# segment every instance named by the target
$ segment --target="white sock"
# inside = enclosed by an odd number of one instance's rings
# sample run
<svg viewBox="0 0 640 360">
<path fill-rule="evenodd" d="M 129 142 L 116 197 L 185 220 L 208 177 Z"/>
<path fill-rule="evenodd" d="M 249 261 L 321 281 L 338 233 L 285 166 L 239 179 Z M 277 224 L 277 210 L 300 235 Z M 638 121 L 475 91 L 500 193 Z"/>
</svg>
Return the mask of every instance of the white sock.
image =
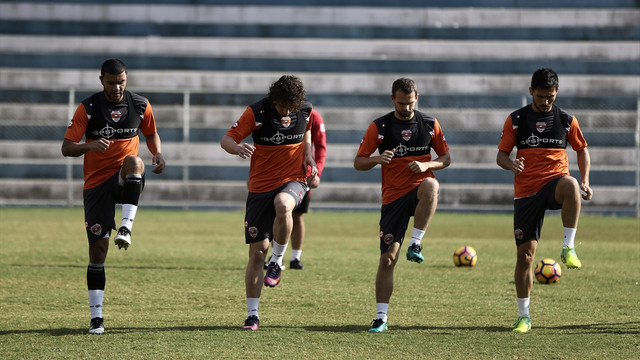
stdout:
<svg viewBox="0 0 640 360">
<path fill-rule="evenodd" d="M 271 258 L 269 262 L 274 262 L 278 264 L 280 266 L 282 266 L 283 262 L 282 263 L 283 257 L 283 256 L 287 248 L 288 244 L 281 245 L 274 240 L 273 242 L 272 240 L 272 254 Z"/>
<path fill-rule="evenodd" d="M 246 298 L 247 307 L 248 313 L 247 317 L 255 315 L 259 318 L 258 311 L 258 309 L 260 298 Z"/>
<path fill-rule="evenodd" d="M 302 249 L 298 250 L 296 250 L 292 249 L 291 260 L 299 260 L 301 259 Z"/>
<path fill-rule="evenodd" d="M 377 312 L 376 317 L 376 319 L 381 319 L 385 322 L 387 322 L 387 313 L 389 305 L 388 303 L 376 303 Z"/>
<path fill-rule="evenodd" d="M 517 298 L 518 306 L 519 310 L 518 315 L 518 317 L 525 315 L 529 315 L 529 306 L 530 298 Z"/>
<path fill-rule="evenodd" d="M 415 228 L 413 228 L 413 231 L 412 236 L 410 241 L 409 246 L 416 244 L 419 245 L 421 244 L 421 241 L 425 233 L 425 231 Z"/>
<path fill-rule="evenodd" d="M 563 227 L 564 238 L 563 241 L 563 246 L 566 246 L 570 248 L 574 248 L 574 241 L 577 230 L 576 228 L 571 228 Z"/>
<path fill-rule="evenodd" d="M 121 226 L 123 226 L 127 228 L 127 229 L 131 231 L 138 207 L 138 206 L 131 204 L 123 204 L 122 207 L 122 219 Z"/>
<path fill-rule="evenodd" d="M 92 319 L 97 317 L 101 318 L 103 317 L 102 312 L 102 306 L 103 302 L 104 290 L 88 290 L 88 295 L 89 303 L 91 314 Z"/>
</svg>

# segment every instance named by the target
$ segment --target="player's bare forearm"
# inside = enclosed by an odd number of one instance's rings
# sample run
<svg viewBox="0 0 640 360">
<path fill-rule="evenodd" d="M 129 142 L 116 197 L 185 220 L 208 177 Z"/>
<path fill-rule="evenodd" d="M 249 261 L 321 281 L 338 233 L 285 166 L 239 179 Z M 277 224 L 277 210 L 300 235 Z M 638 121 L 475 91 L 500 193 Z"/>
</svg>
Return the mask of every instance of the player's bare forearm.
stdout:
<svg viewBox="0 0 640 360">
<path fill-rule="evenodd" d="M 390 162 L 394 155 L 395 150 L 385 150 L 383 153 L 377 156 L 371 156 L 367 157 L 363 156 L 357 156 L 354 160 L 354 167 L 356 170 L 363 171 L 369 170 L 379 164 L 382 165 Z"/>
<path fill-rule="evenodd" d="M 512 171 L 513 173 L 517 174 L 521 173 L 524 169 L 524 159 L 523 157 L 515 159 L 516 160 L 511 160 L 509 153 L 499 150 L 496 160 L 497 164 L 502 168 L 506 170 Z"/>
<path fill-rule="evenodd" d="M 64 139 L 62 144 L 61 151 L 63 156 L 70 157 L 78 157 L 83 155 L 89 151 L 96 151 L 103 152 L 108 149 L 110 145 L 110 141 L 106 139 L 102 138 L 97 140 L 89 142 L 81 143 L 77 143 L 67 139 Z"/>
<path fill-rule="evenodd" d="M 593 196 L 593 192 L 590 186 L 589 178 L 590 172 L 590 155 L 588 150 L 585 148 L 577 152 L 577 158 L 578 166 L 581 176 L 581 181 L 580 188 L 582 192 L 582 198 L 586 200 L 590 200 Z"/>
<path fill-rule="evenodd" d="M 223 149 L 230 154 L 239 156 L 244 159 L 250 158 L 254 151 L 255 151 L 255 147 L 253 145 L 245 143 L 239 143 L 241 144 L 236 143 L 234 139 L 228 135 L 224 135 L 221 140 L 220 144 Z"/>
</svg>

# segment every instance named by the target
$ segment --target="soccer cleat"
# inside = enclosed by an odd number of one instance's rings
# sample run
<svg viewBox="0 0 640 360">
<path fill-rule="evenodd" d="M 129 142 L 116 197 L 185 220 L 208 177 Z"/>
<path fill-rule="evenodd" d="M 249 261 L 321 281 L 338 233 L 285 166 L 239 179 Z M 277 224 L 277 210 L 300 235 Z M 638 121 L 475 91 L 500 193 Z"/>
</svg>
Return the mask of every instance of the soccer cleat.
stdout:
<svg viewBox="0 0 640 360">
<path fill-rule="evenodd" d="M 275 262 L 271 262 L 270 264 L 269 262 L 264 278 L 264 282 L 265 286 L 270 287 L 274 287 L 278 285 L 280 281 L 281 274 L 281 270 L 280 266 L 276 263 Z"/>
<path fill-rule="evenodd" d="M 304 267 L 299 259 L 295 259 L 290 261 L 290 267 L 291 269 L 304 270 Z"/>
<path fill-rule="evenodd" d="M 114 239 L 115 244 L 117 245 L 119 249 L 124 248 L 126 251 L 131 243 L 131 231 L 125 227 L 123 226 L 121 227 L 120 227 L 117 234 Z"/>
<path fill-rule="evenodd" d="M 561 259 L 563 263 L 568 267 L 566 268 L 575 269 L 580 269 L 581 267 L 581 262 L 577 256 L 577 255 L 575 251 L 575 246 L 574 248 L 570 248 L 566 246 L 563 246 L 561 254 Z"/>
<path fill-rule="evenodd" d="M 417 244 L 414 244 L 408 247 L 406 255 L 408 261 L 410 261 L 418 263 L 423 263 L 424 259 L 423 255 L 421 254 L 422 246 Z"/>
<path fill-rule="evenodd" d="M 379 333 L 385 331 L 388 327 L 387 322 L 384 321 L 380 318 L 376 318 L 378 319 L 373 320 L 368 331 L 369 332 L 375 333 Z"/>
<path fill-rule="evenodd" d="M 268 262 L 265 262 L 264 265 L 264 270 L 267 270 L 268 268 Z M 281 271 L 285 271 L 286 269 L 285 265 L 284 264 L 280 267 L 281 269 Z"/>
<path fill-rule="evenodd" d="M 514 325 L 513 332 L 524 333 L 531 329 L 531 323 L 529 315 L 523 315 L 518 318 L 518 319 Z"/>
<path fill-rule="evenodd" d="M 251 330 L 253 331 L 258 330 L 260 322 L 259 318 L 257 316 L 253 315 L 248 317 L 245 321 L 243 326 L 242 327 L 243 330 Z"/>
<path fill-rule="evenodd" d="M 88 333 L 93 334 L 103 334 L 105 332 L 103 318 L 99 318 L 97 317 L 91 319 L 90 327 L 88 331 Z"/>
</svg>

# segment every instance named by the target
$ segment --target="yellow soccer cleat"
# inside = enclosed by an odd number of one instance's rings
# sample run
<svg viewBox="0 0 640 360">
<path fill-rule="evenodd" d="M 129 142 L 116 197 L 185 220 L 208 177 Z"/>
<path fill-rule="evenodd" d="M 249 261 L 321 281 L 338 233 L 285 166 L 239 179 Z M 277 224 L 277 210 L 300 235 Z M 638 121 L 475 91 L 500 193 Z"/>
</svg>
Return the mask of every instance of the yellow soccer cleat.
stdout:
<svg viewBox="0 0 640 360">
<path fill-rule="evenodd" d="M 563 246 L 561 254 L 561 259 L 564 264 L 570 269 L 580 269 L 581 267 L 581 262 L 577 256 L 575 250 L 575 248 L 570 248 L 566 246 Z"/>
<path fill-rule="evenodd" d="M 513 332 L 524 333 L 531 329 L 531 323 L 529 315 L 523 315 L 518 318 L 518 319 L 514 325 Z"/>
</svg>

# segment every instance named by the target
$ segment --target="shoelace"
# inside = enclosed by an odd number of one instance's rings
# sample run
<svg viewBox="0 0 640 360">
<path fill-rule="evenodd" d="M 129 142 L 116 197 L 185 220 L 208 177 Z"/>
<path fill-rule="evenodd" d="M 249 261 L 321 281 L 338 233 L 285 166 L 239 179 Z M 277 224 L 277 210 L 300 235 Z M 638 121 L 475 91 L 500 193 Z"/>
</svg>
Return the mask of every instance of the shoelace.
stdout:
<svg viewBox="0 0 640 360">
<path fill-rule="evenodd" d="M 273 265 L 275 266 L 268 266 L 267 272 L 267 276 L 271 278 L 274 278 L 278 276 L 279 274 L 280 267 L 276 264 Z"/>
</svg>

